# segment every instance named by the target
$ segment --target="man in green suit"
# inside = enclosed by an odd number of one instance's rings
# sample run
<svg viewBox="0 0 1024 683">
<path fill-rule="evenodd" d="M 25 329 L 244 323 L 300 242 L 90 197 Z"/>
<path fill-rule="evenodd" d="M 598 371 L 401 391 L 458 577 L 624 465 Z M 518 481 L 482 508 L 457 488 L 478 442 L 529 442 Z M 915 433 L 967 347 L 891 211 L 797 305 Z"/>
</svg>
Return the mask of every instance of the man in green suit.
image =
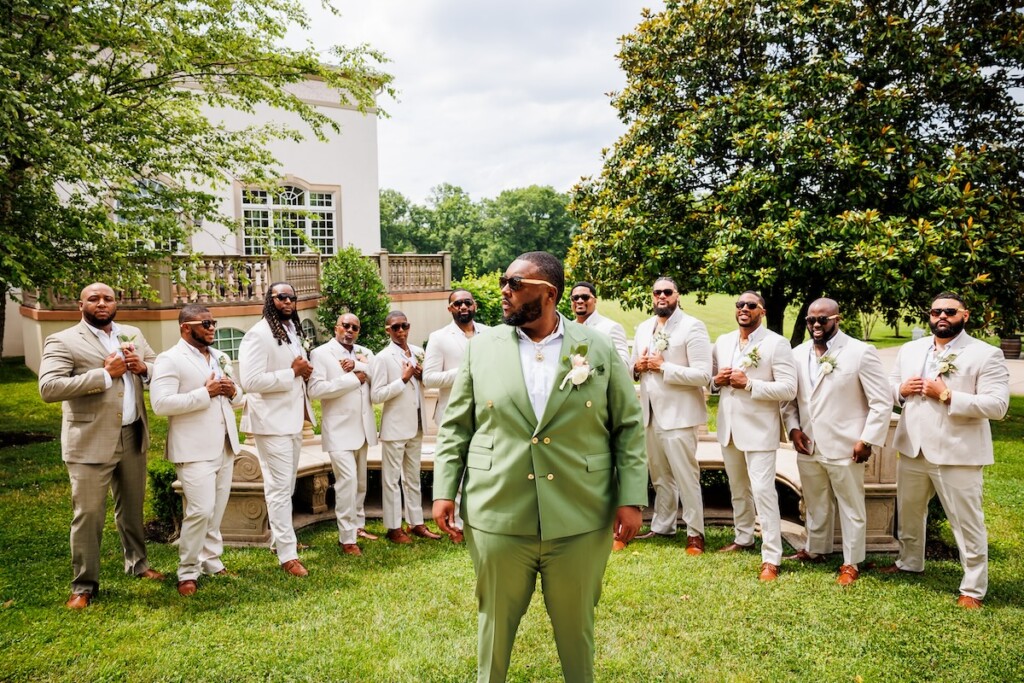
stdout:
<svg viewBox="0 0 1024 683">
<path fill-rule="evenodd" d="M 446 533 L 454 522 L 454 498 L 464 478 L 462 509 L 466 538 L 477 576 L 479 681 L 505 681 L 517 627 L 530 602 L 539 572 L 565 681 L 593 681 L 594 615 L 613 536 L 624 543 L 632 539 L 641 524 L 641 509 L 647 502 L 647 477 L 642 416 L 631 380 L 608 337 L 564 318 L 555 309 L 565 287 L 561 261 L 546 252 L 528 252 L 513 262 L 500 280 L 504 325 L 487 330 L 471 339 L 436 441 L 433 518 Z"/>
</svg>

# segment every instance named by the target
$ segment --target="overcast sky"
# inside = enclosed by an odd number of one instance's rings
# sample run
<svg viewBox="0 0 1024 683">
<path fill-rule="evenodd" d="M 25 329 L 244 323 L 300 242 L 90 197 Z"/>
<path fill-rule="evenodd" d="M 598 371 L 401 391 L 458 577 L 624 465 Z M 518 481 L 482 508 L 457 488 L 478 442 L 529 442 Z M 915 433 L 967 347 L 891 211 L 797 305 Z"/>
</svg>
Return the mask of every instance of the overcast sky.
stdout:
<svg viewBox="0 0 1024 683">
<path fill-rule="evenodd" d="M 472 0 L 335 0 L 343 16 L 335 18 L 319 9 L 319 0 L 303 0 L 314 20 L 308 37 L 319 50 L 334 44 L 354 45 L 364 41 L 385 52 L 392 61 L 384 68 L 394 75 L 399 100 L 382 102 L 391 117 L 378 122 L 380 187 L 396 189 L 421 204 L 433 187 L 445 181 L 463 187 L 475 200 L 495 196 L 505 189 L 541 184 L 566 192 L 581 177 L 599 172 L 601 148 L 609 147 L 624 130 L 606 94 L 625 85 L 616 58 L 619 38 L 639 24 L 641 8 L 663 6 L 656 0 L 519 0 L 512 2 Z"/>
</svg>

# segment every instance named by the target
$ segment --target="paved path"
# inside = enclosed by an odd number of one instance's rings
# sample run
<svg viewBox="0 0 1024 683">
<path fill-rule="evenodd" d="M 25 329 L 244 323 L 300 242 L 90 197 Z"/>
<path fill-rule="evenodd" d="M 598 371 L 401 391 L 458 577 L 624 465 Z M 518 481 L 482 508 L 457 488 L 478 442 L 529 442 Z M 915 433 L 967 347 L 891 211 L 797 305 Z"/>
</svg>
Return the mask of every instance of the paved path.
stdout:
<svg viewBox="0 0 1024 683">
<path fill-rule="evenodd" d="M 1010 393 L 1014 396 L 1024 396 L 1024 360 L 1019 359 L 1006 361 L 1010 374 Z M 896 346 L 878 350 L 887 373 L 891 370 L 894 365 L 897 354 L 900 347 Z"/>
</svg>

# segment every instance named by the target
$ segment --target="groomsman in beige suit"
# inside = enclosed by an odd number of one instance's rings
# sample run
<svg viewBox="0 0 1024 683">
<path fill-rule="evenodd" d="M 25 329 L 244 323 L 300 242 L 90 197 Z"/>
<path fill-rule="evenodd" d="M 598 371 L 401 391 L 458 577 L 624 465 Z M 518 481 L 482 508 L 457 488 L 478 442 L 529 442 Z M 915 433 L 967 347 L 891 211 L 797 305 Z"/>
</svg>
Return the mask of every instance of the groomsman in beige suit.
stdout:
<svg viewBox="0 0 1024 683">
<path fill-rule="evenodd" d="M 988 545 L 982 505 L 982 467 L 994 463 L 990 420 L 1004 418 L 1009 404 L 1009 372 L 1000 350 L 967 334 L 964 329 L 970 316 L 960 295 L 945 291 L 934 298 L 929 311 L 929 323 L 933 336 L 910 342 L 901 347 L 889 378 L 894 402 L 903 408 L 893 444 L 900 454 L 897 469 L 897 503 L 900 550 L 897 562 L 881 571 L 923 573 L 928 501 L 937 493 L 954 534 L 964 575 L 959 587 L 958 605 L 968 609 L 980 608 L 988 587 Z"/>
<path fill-rule="evenodd" d="M 635 379 L 639 379 L 650 475 L 655 491 L 655 504 L 650 531 L 637 538 L 649 538 L 655 535 L 671 536 L 675 534 L 681 501 L 683 519 L 687 527 L 687 555 L 701 555 L 704 550 L 704 519 L 699 466 L 696 456 L 698 427 L 707 423 L 707 415 L 704 391 L 711 379 L 712 369 L 710 340 L 704 323 L 685 313 L 678 306 L 679 290 L 671 277 L 660 277 L 653 284 L 652 300 L 655 315 L 639 325 L 636 332 L 631 365 Z"/>
<path fill-rule="evenodd" d="M 865 465 L 875 447 L 882 446 L 887 435 L 892 407 L 890 392 L 880 358 L 875 348 L 843 333 L 839 328 L 840 315 L 838 303 L 826 297 L 811 302 L 805 322 L 812 338 L 793 350 L 798 376 L 797 400 L 783 406 L 786 428 L 798 454 L 798 464 L 805 508 L 807 538 L 805 547 L 787 558 L 807 562 L 821 562 L 833 549 L 834 521 L 833 496 L 838 506 L 843 542 L 843 562 L 836 582 L 843 587 L 859 578 L 859 564 L 864 561 L 867 529 L 864 482 Z"/>
<path fill-rule="evenodd" d="M 777 451 L 782 433 L 780 404 L 795 398 L 797 390 L 796 368 L 789 342 L 763 325 L 765 310 L 763 298 L 755 291 L 746 291 L 741 294 L 735 304 L 738 329 L 720 336 L 716 341 L 713 352 L 714 370 L 713 384 L 720 394 L 717 422 L 717 433 L 730 486 L 734 517 L 735 537 L 733 542 L 722 548 L 719 552 L 733 552 L 754 549 L 755 514 L 760 518 L 762 539 L 760 581 L 772 581 L 777 578 L 782 556 L 781 520 L 775 482 Z"/>
<path fill-rule="evenodd" d="M 114 323 L 118 305 L 113 289 L 104 283 L 93 283 L 82 290 L 78 304 L 83 318 L 78 325 L 50 336 L 44 342 L 38 385 L 44 402 L 62 402 L 61 454 L 69 472 L 73 511 L 70 538 L 73 574 L 70 597 L 65 605 L 70 609 L 84 609 L 98 595 L 101 542 L 105 518 L 107 491 L 111 489 L 115 504 L 115 520 L 123 548 L 125 573 L 143 578 L 162 581 L 163 575 L 149 567 L 144 538 L 142 513 L 146 484 L 146 462 L 148 447 L 148 425 L 143 393 L 155 355 L 138 328 Z"/>
<path fill-rule="evenodd" d="M 179 311 L 180 342 L 157 357 L 151 389 L 151 400 L 154 413 L 168 417 L 168 434 L 165 456 L 173 463 L 184 493 L 185 505 L 178 545 L 178 593 L 186 597 L 195 594 L 200 575 L 228 575 L 221 558 L 223 545 L 220 527 L 230 494 L 234 461 L 240 447 L 233 407 L 242 404 L 242 391 L 231 378 L 231 361 L 225 354 L 212 348 L 217 324 L 207 307 L 190 303 Z"/>
<path fill-rule="evenodd" d="M 262 473 L 272 539 L 282 569 L 293 576 L 302 577 L 309 573 L 298 558 L 298 545 L 292 521 L 292 500 L 301 449 L 303 420 L 315 421 L 305 385 L 314 370 L 306 355 L 300 321 L 296 309 L 297 297 L 291 284 L 277 281 L 266 292 L 263 316 L 244 336 L 239 349 L 240 384 L 247 395 L 242 419 L 243 431 L 253 432 Z"/>
<path fill-rule="evenodd" d="M 424 525 L 420 479 L 420 470 L 423 430 L 426 419 L 423 391 L 421 383 L 423 350 L 408 343 L 410 324 L 402 311 L 391 311 L 385 319 L 386 331 L 392 342 L 373 359 L 371 366 L 371 397 L 374 403 L 383 404 L 379 439 L 382 452 L 382 480 L 383 520 L 389 540 L 396 543 L 411 543 L 410 537 L 402 527 L 403 503 L 404 496 L 404 514 L 411 533 L 422 538 L 441 539 Z"/>
<path fill-rule="evenodd" d="M 440 427 L 455 379 L 470 339 L 488 327 L 474 320 L 478 305 L 469 291 L 459 289 L 450 293 L 448 310 L 452 317 L 452 323 L 431 333 L 428 340 L 423 367 L 422 378 L 424 387 L 438 389 L 438 397 L 434 413 L 434 423 Z M 461 543 L 463 539 L 462 522 L 459 512 L 461 495 L 457 495 L 455 517 L 449 536 L 454 543 Z"/>
<path fill-rule="evenodd" d="M 597 305 L 596 286 L 589 282 L 582 281 L 576 283 L 570 293 L 571 304 L 577 323 L 584 325 L 607 335 L 611 338 L 617 353 L 626 365 L 631 368 L 632 364 L 625 331 L 622 325 L 601 315 L 596 309 Z"/>
<path fill-rule="evenodd" d="M 345 554 L 359 557 L 362 553 L 356 539 L 377 540 L 376 536 L 365 531 L 365 514 L 363 507 L 366 491 L 366 471 L 368 447 L 377 445 L 376 423 L 371 401 L 368 375 L 373 357 L 372 351 L 356 343 L 360 330 L 360 321 L 353 313 L 345 313 L 338 318 L 333 339 L 312 351 L 311 358 L 314 369 L 308 385 L 310 398 L 320 398 L 322 411 L 321 420 L 322 449 L 329 454 L 335 478 L 335 509 L 339 535 L 339 545 Z"/>
</svg>

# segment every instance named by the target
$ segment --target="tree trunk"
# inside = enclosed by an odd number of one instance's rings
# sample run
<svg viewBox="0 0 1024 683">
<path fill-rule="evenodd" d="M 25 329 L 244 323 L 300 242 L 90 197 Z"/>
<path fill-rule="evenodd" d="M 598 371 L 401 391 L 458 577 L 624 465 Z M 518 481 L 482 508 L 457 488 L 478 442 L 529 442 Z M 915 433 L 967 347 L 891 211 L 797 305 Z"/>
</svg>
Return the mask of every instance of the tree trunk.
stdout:
<svg viewBox="0 0 1024 683">
<path fill-rule="evenodd" d="M 765 298 L 765 306 L 768 328 L 773 331 L 780 334 L 784 334 L 783 330 L 785 310 L 788 302 L 783 296 L 772 296 L 770 292 Z"/>
<path fill-rule="evenodd" d="M 7 295 L 9 288 L 6 283 L 0 282 L 0 363 L 3 363 L 3 357 L 6 317 L 6 308 L 8 300 L 8 296 Z"/>
<path fill-rule="evenodd" d="M 805 300 L 801 307 L 794 323 L 790 340 L 791 346 L 795 347 L 804 341 L 806 329 L 805 319 L 808 312 L 810 303 L 812 299 L 809 297 L 805 297 Z"/>
</svg>

